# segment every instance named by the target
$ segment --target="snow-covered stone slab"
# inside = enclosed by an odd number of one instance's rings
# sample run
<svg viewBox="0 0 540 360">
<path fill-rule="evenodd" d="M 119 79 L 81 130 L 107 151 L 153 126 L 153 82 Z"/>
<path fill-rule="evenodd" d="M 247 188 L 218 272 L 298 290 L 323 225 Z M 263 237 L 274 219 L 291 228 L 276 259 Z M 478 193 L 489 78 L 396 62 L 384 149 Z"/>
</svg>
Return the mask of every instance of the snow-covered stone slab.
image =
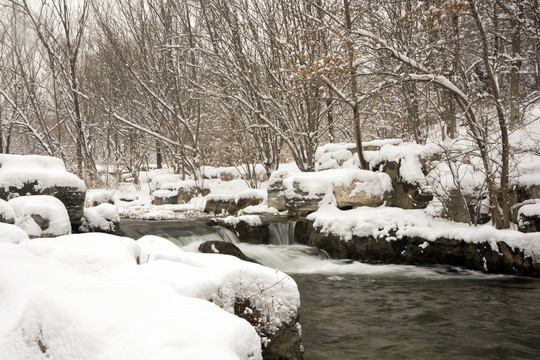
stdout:
<svg viewBox="0 0 540 360">
<path fill-rule="evenodd" d="M 62 160 L 54 157 L 34 155 L 22 155 L 0 154 L 0 198 L 7 200 L 17 196 L 34 195 L 50 195 L 55 197 L 63 202 L 68 212 L 71 222 L 76 224 L 80 222 L 83 212 L 86 188 L 84 182 L 75 175 L 67 171 Z"/>
<path fill-rule="evenodd" d="M 15 224 L 25 231 L 31 237 L 52 237 L 71 234 L 71 222 L 67 211 L 63 203 L 58 199 L 52 196 L 46 195 L 34 195 L 32 196 L 22 196 L 11 199 L 6 203 L 15 211 Z"/>
</svg>

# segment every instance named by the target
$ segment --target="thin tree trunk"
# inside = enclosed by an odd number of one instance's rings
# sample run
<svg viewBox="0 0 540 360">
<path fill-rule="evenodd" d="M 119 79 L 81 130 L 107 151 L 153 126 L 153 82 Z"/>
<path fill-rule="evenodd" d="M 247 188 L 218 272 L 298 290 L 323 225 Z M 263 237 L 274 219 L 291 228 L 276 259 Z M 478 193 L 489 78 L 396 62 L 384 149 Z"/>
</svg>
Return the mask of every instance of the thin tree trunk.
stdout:
<svg viewBox="0 0 540 360">
<path fill-rule="evenodd" d="M 349 0 L 343 0 L 344 5 L 345 23 L 347 34 L 346 42 L 347 41 L 348 54 L 351 82 L 351 96 L 353 100 L 353 104 L 352 108 L 353 114 L 353 119 L 354 135 L 361 169 L 368 169 L 368 164 L 364 158 L 360 122 L 360 117 L 359 104 L 357 94 L 357 73 L 356 68 L 354 65 L 354 45 L 351 36 L 352 25 Z"/>
</svg>

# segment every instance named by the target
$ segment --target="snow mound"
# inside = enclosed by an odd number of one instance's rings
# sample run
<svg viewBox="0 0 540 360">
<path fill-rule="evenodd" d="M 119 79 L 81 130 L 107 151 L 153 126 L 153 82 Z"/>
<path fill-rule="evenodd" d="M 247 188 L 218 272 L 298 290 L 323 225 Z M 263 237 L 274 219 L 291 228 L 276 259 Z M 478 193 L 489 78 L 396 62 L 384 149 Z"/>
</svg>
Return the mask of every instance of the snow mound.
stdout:
<svg viewBox="0 0 540 360">
<path fill-rule="evenodd" d="M 343 169 L 327 170 L 311 173 L 302 173 L 290 176 L 283 179 L 283 184 L 286 190 L 286 196 L 295 197 L 294 193 L 299 191 L 311 195 L 324 195 L 330 189 L 342 186 L 346 187 L 356 182 L 356 188 L 352 191 L 356 192 L 363 191 L 370 194 L 379 194 L 388 191 L 392 191 L 392 185 L 390 177 L 386 174 L 382 173 L 375 173 L 367 170 L 363 170 L 355 168 L 347 168 Z"/>
<path fill-rule="evenodd" d="M 35 195 L 31 196 L 23 196 L 12 199 L 6 203 L 14 209 L 16 220 L 15 224 L 27 232 L 30 237 L 46 237 L 66 235 L 71 233 L 71 225 L 68 213 L 63 203 L 55 197 L 47 195 Z"/>
<path fill-rule="evenodd" d="M 37 255 L 20 245 L 0 244 L 0 319 L 0 345 L 2 358 L 15 360 L 19 359 L 42 360 L 51 358 L 60 360 L 83 359 L 124 360 L 151 359 L 262 359 L 260 339 L 249 323 L 204 300 L 180 295 L 170 286 L 160 281 L 134 283 L 110 272 L 80 272 L 79 268 L 43 253 Z M 139 267 L 129 266 L 122 269 L 131 271 Z M 68 243 L 66 238 L 58 247 L 63 247 Z M 80 249 L 81 254 L 91 249 Z M 108 242 L 116 242 L 109 237 Z M 30 241 L 38 243 L 42 239 Z"/>
<path fill-rule="evenodd" d="M 138 265 L 137 264 L 140 253 L 140 249 L 136 242 L 132 239 L 108 234 L 96 233 L 88 233 L 86 234 L 76 234 L 63 236 L 54 238 L 36 239 L 23 243 L 22 247 L 29 250 L 36 255 L 53 259 L 56 261 L 64 263 L 83 272 L 93 274 L 91 273 L 108 272 L 112 270 Z"/>
<path fill-rule="evenodd" d="M 159 244 L 169 240 L 143 237 L 137 241 L 141 248 L 141 252 L 147 255 L 141 257 L 141 262 L 148 261 L 137 268 L 139 276 L 160 279 L 170 285 L 180 294 L 210 300 L 228 312 L 233 313 L 236 299 L 249 299 L 250 306 L 260 312 L 261 321 L 258 326 L 259 335 L 263 336 L 273 334 L 284 324 L 292 324 L 297 318 L 300 306 L 300 300 L 297 286 L 294 280 L 284 273 L 253 263 L 244 261 L 232 256 L 216 254 L 204 254 L 178 251 L 170 252 L 168 245 Z"/>
<path fill-rule="evenodd" d="M 84 182 L 75 175 L 67 171 L 62 160 L 54 157 L 34 155 L 22 155 L 0 154 L 0 187 L 8 191 L 9 187 L 15 187 L 20 189 L 26 184 L 36 182 L 33 188 L 37 191 L 52 187 L 71 187 L 83 192 L 86 188 Z"/>
</svg>

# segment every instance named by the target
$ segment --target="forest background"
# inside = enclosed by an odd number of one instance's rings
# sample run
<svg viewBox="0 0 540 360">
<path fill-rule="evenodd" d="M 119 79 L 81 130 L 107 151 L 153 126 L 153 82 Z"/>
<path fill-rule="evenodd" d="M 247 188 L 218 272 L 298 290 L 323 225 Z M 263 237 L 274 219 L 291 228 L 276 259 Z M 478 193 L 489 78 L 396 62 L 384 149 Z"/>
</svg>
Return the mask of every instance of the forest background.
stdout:
<svg viewBox="0 0 540 360">
<path fill-rule="evenodd" d="M 463 137 L 471 141 L 470 155 L 480 159 L 494 222 L 498 227 L 509 227 L 511 205 L 509 195 L 512 158 L 516 151 L 509 144 L 509 133 L 527 125 L 527 113 L 540 99 L 540 13 L 538 0 L 366 0 L 187 0 L 183 1 L 151 0 L 52 0 L 48 1 L 0 0 L 0 150 L 4 153 L 34 153 L 59 157 L 90 186 L 110 186 L 111 179 L 99 175 L 103 169 L 136 174 L 141 168 L 169 166 L 185 176 L 200 177 L 202 166 L 246 166 L 247 179 L 254 188 L 258 183 L 254 168 L 261 164 L 268 175 L 283 162 L 294 161 L 301 171 L 314 171 L 316 147 L 328 142 L 356 142 L 360 168 L 369 167 L 363 156 L 362 142 L 371 139 L 400 138 L 421 144 L 427 141 L 444 143 Z M 461 154 L 446 154 L 455 160 L 467 158 Z"/>
</svg>

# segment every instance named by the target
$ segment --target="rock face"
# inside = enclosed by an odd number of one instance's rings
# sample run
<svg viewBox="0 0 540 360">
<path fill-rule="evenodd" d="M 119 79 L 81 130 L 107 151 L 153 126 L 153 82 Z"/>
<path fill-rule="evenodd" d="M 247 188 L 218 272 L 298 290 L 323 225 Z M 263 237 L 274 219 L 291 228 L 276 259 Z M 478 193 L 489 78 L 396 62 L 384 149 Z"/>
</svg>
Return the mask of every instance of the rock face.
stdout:
<svg viewBox="0 0 540 360">
<path fill-rule="evenodd" d="M 229 214 L 237 214 L 242 210 L 249 206 L 255 206 L 261 204 L 266 197 L 266 193 L 260 190 L 252 189 L 253 190 L 248 190 L 236 195 L 215 195 L 209 194 L 206 198 L 205 212 L 208 213 L 220 214 L 224 213 Z"/>
<path fill-rule="evenodd" d="M 401 162 L 387 161 L 382 164 L 384 172 L 389 175 L 392 181 L 392 185 L 394 192 L 390 202 L 391 206 L 399 207 L 405 209 L 418 209 L 425 208 L 433 198 L 433 194 L 426 192 L 426 188 L 417 183 L 412 183 L 404 179 L 401 175 Z"/>
<path fill-rule="evenodd" d="M 250 258 L 243 253 L 237 246 L 232 243 L 227 242 L 223 241 L 206 241 L 199 246 L 198 250 L 203 253 L 214 253 L 234 256 L 242 260 L 257 263 L 256 261 Z"/>
<path fill-rule="evenodd" d="M 350 241 L 343 241 L 337 235 L 323 233 L 317 228 L 313 228 L 309 238 L 309 245 L 317 247 L 326 251 L 332 258 L 358 260 L 373 263 L 385 263 L 423 265 L 451 265 L 484 272 L 531 276 L 540 277 L 540 258 L 530 257 L 521 250 L 512 248 L 503 242 L 497 242 L 498 249 L 494 250 L 491 244 L 486 242 L 474 243 L 469 243 L 462 240 L 439 238 L 434 241 L 430 241 L 419 237 L 402 237 L 398 239 L 391 232 L 388 237 L 375 238 L 371 236 L 363 237 L 353 236 Z"/>
</svg>

